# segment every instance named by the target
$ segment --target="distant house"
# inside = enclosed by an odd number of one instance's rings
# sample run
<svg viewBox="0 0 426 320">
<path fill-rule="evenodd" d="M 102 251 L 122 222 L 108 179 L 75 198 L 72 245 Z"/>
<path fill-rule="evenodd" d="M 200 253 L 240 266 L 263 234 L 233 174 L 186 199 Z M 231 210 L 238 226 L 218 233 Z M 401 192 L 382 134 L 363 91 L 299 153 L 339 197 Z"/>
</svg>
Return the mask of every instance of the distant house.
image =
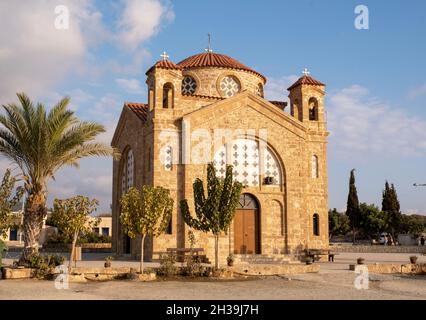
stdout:
<svg viewBox="0 0 426 320">
<path fill-rule="evenodd" d="M 4 241 L 12 245 L 22 245 L 24 241 L 23 228 L 22 230 L 23 221 L 24 203 L 19 201 L 12 209 L 11 216 L 13 214 L 12 225 L 7 231 L 5 237 L 0 237 Z M 40 236 L 39 244 L 42 245 L 46 242 L 48 238 L 52 233 L 56 232 L 56 228 L 52 227 L 46 225 L 46 218 L 44 218 L 42 230 Z"/>
<path fill-rule="evenodd" d="M 98 219 L 99 223 L 94 227 L 93 227 L 92 231 L 98 234 L 103 236 L 107 236 L 111 237 L 112 235 L 112 215 L 109 213 L 104 213 L 106 214 L 101 214 L 97 216 L 93 217 L 93 220 Z"/>
</svg>

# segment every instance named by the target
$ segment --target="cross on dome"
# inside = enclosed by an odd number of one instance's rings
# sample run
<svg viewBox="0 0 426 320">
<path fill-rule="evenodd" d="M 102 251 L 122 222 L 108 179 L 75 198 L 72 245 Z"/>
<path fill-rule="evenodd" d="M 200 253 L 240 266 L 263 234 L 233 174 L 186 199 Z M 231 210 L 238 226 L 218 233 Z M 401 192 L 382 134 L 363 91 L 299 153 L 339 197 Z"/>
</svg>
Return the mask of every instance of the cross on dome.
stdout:
<svg viewBox="0 0 426 320">
<path fill-rule="evenodd" d="M 211 45 L 211 33 L 208 33 L 208 47 L 204 50 L 209 53 L 213 52 Z"/>
<path fill-rule="evenodd" d="M 165 50 L 162 55 L 159 56 L 162 57 L 165 62 L 169 57 L 169 54 L 168 56 Z"/>
<path fill-rule="evenodd" d="M 302 70 L 302 74 L 304 74 L 304 76 L 308 76 L 310 73 L 307 68 L 304 68 L 303 72 Z"/>
</svg>

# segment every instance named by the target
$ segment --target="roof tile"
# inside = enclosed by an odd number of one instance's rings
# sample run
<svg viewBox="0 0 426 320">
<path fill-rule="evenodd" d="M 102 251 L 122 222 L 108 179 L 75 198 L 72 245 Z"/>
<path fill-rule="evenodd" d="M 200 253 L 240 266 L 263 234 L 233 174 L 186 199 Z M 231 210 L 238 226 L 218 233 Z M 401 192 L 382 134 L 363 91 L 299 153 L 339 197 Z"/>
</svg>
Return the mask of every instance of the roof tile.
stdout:
<svg viewBox="0 0 426 320">
<path fill-rule="evenodd" d="M 298 79 L 294 84 L 290 86 L 287 90 L 290 90 L 300 85 L 313 85 L 320 86 L 324 86 L 326 85 L 308 75 L 304 75 Z"/>
<path fill-rule="evenodd" d="M 135 113 L 141 120 L 145 122 L 147 119 L 148 112 L 149 108 L 147 104 L 141 103 L 137 103 L 127 102 L 123 105 L 126 107 L 127 107 Z"/>
<path fill-rule="evenodd" d="M 198 54 L 189 57 L 178 63 L 177 66 L 186 69 L 200 67 L 221 67 L 234 69 L 247 71 L 255 74 L 261 77 L 266 81 L 266 77 L 256 71 L 252 69 L 232 58 L 228 56 L 221 54 L 210 52 Z"/>
</svg>

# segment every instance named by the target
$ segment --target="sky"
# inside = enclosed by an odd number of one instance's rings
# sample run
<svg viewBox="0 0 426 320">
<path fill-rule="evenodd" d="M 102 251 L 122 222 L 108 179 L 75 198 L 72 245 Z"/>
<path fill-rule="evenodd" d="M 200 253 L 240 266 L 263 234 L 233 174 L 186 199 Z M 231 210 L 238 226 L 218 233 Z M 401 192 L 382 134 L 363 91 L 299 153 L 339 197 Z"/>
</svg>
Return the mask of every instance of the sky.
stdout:
<svg viewBox="0 0 426 320">
<path fill-rule="evenodd" d="M 227 54 L 268 77 L 265 95 L 268 100 L 286 100 L 288 86 L 299 77 L 306 66 L 313 77 L 327 84 L 325 106 L 330 134 L 328 147 L 329 207 L 345 210 L 348 188 L 349 171 L 355 167 L 359 201 L 380 205 L 382 189 L 386 180 L 395 184 L 403 212 L 426 214 L 426 187 L 413 188 L 413 183 L 426 183 L 426 13 L 426 2 L 421 0 L 403 1 L 343 1 L 337 0 L 317 1 L 217 0 L 213 1 L 183 0 L 178 1 L 146 0 L 34 0 L 28 1 L 0 0 L 0 105 L 16 101 L 15 92 L 27 92 L 33 100 L 51 106 L 64 96 L 71 96 L 71 107 L 81 119 L 96 121 L 105 125 L 107 131 L 98 140 L 110 144 L 124 101 L 147 102 L 145 72 L 157 61 L 165 49 L 173 62 L 178 62 L 191 55 L 203 52 L 207 45 L 207 34 L 212 33 L 212 47 L 215 52 Z M 82 159 L 79 169 L 69 168 L 60 171 L 49 185 L 49 201 L 81 194 L 100 200 L 99 212 L 109 212 L 111 202 L 112 160 L 108 158 Z M 354 11 L 359 4 L 368 7 L 368 29 L 355 28 L 355 21 L 360 14 Z M 68 28 L 64 28 L 63 12 L 59 5 L 65 6 L 69 12 Z M 13 166 L 0 156 L 0 171 Z"/>
</svg>

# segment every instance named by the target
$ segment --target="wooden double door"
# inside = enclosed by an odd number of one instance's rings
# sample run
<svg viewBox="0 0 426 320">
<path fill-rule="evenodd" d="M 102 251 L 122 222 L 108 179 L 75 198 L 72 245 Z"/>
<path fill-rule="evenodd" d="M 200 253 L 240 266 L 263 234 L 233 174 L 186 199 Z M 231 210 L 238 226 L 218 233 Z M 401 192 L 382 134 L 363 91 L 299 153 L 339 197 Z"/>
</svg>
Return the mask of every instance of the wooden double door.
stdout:
<svg viewBox="0 0 426 320">
<path fill-rule="evenodd" d="M 255 254 L 259 253 L 259 238 L 258 234 L 259 226 L 258 209 L 237 209 L 234 220 L 234 254 Z"/>
</svg>

